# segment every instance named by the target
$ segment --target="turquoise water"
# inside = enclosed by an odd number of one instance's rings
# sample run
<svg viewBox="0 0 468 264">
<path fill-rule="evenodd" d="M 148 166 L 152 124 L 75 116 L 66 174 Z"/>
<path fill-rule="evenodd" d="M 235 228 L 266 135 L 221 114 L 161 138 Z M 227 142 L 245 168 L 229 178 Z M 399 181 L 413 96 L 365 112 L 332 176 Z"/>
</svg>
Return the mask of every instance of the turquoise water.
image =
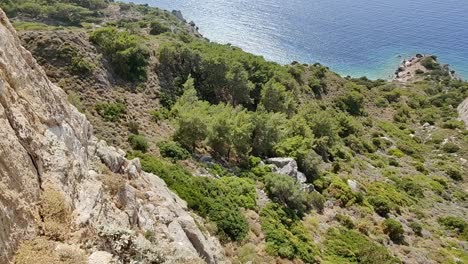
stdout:
<svg viewBox="0 0 468 264">
<path fill-rule="evenodd" d="M 307 63 L 321 62 L 342 75 L 365 76 L 372 78 L 389 78 L 402 58 L 417 53 L 436 54 L 441 62 L 447 63 L 464 78 L 468 79 L 468 0 L 292 0 L 286 1 L 274 0 L 132 0 L 136 3 L 144 3 L 170 10 L 177 9 L 182 11 L 187 20 L 194 20 L 204 36 L 219 43 L 230 43 L 252 53 L 262 55 L 267 59 L 286 64 L 294 60 Z"/>
</svg>

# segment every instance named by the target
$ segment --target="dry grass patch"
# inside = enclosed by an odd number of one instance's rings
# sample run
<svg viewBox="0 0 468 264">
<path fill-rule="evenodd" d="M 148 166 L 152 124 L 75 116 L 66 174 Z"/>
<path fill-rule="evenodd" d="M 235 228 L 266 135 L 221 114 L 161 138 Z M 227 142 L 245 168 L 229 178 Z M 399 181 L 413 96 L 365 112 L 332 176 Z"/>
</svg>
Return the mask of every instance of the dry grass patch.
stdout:
<svg viewBox="0 0 468 264">
<path fill-rule="evenodd" d="M 53 240 L 62 241 L 66 238 L 66 234 L 69 232 L 71 219 L 71 210 L 65 199 L 62 194 L 58 191 L 51 188 L 46 188 L 43 192 L 41 196 L 40 205 L 40 214 L 42 217 L 42 226 L 44 235 L 52 239 Z"/>
</svg>

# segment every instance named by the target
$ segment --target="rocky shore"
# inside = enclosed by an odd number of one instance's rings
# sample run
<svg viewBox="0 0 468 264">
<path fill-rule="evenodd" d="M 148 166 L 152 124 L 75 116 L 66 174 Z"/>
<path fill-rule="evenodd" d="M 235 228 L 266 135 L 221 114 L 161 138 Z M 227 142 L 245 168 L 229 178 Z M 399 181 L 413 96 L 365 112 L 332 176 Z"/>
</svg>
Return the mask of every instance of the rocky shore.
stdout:
<svg viewBox="0 0 468 264">
<path fill-rule="evenodd" d="M 416 54 L 416 55 L 408 59 L 404 59 L 398 67 L 393 76 L 393 81 L 403 82 L 401 83 L 413 82 L 422 79 L 424 75 L 432 71 L 439 70 L 447 73 L 451 78 L 455 78 L 455 72 L 449 68 L 448 64 L 441 65 L 437 60 L 437 57 L 433 55 Z"/>
</svg>

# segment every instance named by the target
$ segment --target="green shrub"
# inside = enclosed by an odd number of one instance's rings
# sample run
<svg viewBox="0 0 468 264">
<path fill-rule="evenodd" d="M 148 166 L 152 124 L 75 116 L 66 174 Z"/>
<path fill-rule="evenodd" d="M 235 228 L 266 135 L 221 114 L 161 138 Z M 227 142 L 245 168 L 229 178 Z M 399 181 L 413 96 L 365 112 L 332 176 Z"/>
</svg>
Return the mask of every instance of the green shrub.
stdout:
<svg viewBox="0 0 468 264">
<path fill-rule="evenodd" d="M 285 175 L 270 173 L 265 178 L 266 189 L 271 198 L 281 204 L 297 212 L 300 216 L 304 214 L 308 208 L 307 196 L 305 192 L 301 190 L 301 186 L 291 177 L 287 175 Z"/>
<path fill-rule="evenodd" d="M 429 173 L 424 164 L 419 162 L 416 162 L 413 164 L 417 171 L 421 172 L 422 173 L 427 174 Z"/>
<path fill-rule="evenodd" d="M 401 263 L 398 259 L 394 258 L 384 246 L 374 243 L 370 239 L 356 231 L 342 228 L 330 228 L 326 235 L 326 239 L 324 243 L 324 255 L 325 263 L 347 263 L 386 264 L 394 264 Z"/>
<path fill-rule="evenodd" d="M 463 234 L 468 228 L 468 223 L 462 218 L 453 216 L 450 216 L 446 217 L 442 217 L 438 219 L 438 222 L 442 225 L 449 229 L 451 229 L 455 231 L 459 234 Z"/>
<path fill-rule="evenodd" d="M 375 99 L 374 103 L 377 107 L 382 108 L 387 107 L 389 105 L 389 101 L 386 98 L 382 97 L 377 97 L 379 98 Z"/>
<path fill-rule="evenodd" d="M 424 196 L 424 187 L 417 181 L 409 177 L 406 177 L 401 179 L 397 182 L 397 186 L 401 189 L 405 191 L 409 196 L 417 198 L 423 198 Z"/>
<path fill-rule="evenodd" d="M 452 119 L 447 121 L 442 124 L 442 128 L 449 129 L 464 129 L 465 127 L 465 125 L 463 121 L 455 120 Z"/>
<path fill-rule="evenodd" d="M 388 218 L 383 222 L 384 226 L 384 232 L 389 236 L 392 241 L 398 244 L 398 243 L 402 243 L 404 239 L 404 231 L 403 227 L 400 222 L 394 219 L 390 218 Z"/>
<path fill-rule="evenodd" d="M 111 122 L 115 122 L 119 120 L 126 111 L 126 107 L 124 104 L 120 103 L 98 103 L 95 107 L 95 108 L 99 115 L 105 119 L 107 121 Z"/>
<path fill-rule="evenodd" d="M 129 81 L 144 81 L 147 77 L 147 68 L 149 57 L 149 53 L 148 49 L 142 46 L 142 39 L 137 36 L 124 31 L 119 31 L 114 28 L 101 28 L 91 33 L 90 40 L 101 48 L 104 52 L 111 60 L 111 64 L 115 72 L 122 78 Z"/>
<path fill-rule="evenodd" d="M 356 91 L 351 91 L 344 95 L 339 98 L 336 103 L 339 108 L 344 111 L 346 111 L 352 115 L 361 115 L 363 112 L 364 103 L 364 99 L 363 95 Z"/>
<path fill-rule="evenodd" d="M 84 113 L 86 109 L 82 102 L 80 95 L 75 92 L 69 89 L 67 99 L 69 103 L 76 107 L 79 112 Z"/>
<path fill-rule="evenodd" d="M 172 164 L 148 154 L 144 154 L 140 152 L 134 152 L 129 154 L 129 158 L 140 158 L 143 170 L 157 175 L 163 179 L 171 190 L 175 192 L 183 199 L 187 202 L 189 208 L 195 211 L 203 217 L 207 217 L 211 221 L 216 224 L 218 236 L 224 240 L 242 241 L 248 233 L 248 224 L 240 209 L 241 206 L 254 207 L 256 199 L 255 186 L 253 182 L 248 180 L 234 177 L 219 180 L 203 177 L 193 177 L 187 170 L 176 164 Z"/>
<path fill-rule="evenodd" d="M 262 210 L 260 214 L 262 229 L 265 235 L 267 251 L 270 254 L 284 258 L 292 259 L 300 259 L 306 263 L 317 263 L 317 257 L 319 256 L 319 252 L 314 243 L 313 239 L 294 213 L 289 212 L 286 208 L 284 208 L 277 204 L 269 203 Z"/>
<path fill-rule="evenodd" d="M 189 158 L 191 154 L 178 143 L 173 141 L 162 141 L 157 144 L 160 153 L 163 157 L 170 158 L 173 160 L 184 160 Z"/>
<path fill-rule="evenodd" d="M 448 166 L 445 170 L 445 171 L 449 177 L 456 181 L 462 181 L 463 179 L 463 175 L 461 170 L 452 166 Z"/>
<path fill-rule="evenodd" d="M 326 193 L 330 196 L 338 200 L 340 206 L 347 207 L 357 202 L 357 197 L 356 195 L 347 184 L 345 181 L 340 178 L 336 176 L 335 176 L 333 177 L 332 178 L 331 183 L 327 189 L 326 188 Z"/>
<path fill-rule="evenodd" d="M 426 69 L 431 70 L 435 70 L 439 68 L 440 68 L 440 66 L 434 58 L 430 57 L 426 57 L 421 61 L 421 65 L 425 67 Z"/>
<path fill-rule="evenodd" d="M 422 229 L 423 231 L 422 225 L 418 222 L 414 221 L 410 223 L 409 226 L 413 231 L 416 235 L 421 236 L 422 236 Z"/>
<path fill-rule="evenodd" d="M 398 158 L 401 158 L 405 156 L 405 154 L 400 150 L 396 148 L 392 148 L 388 150 L 388 154 L 394 156 Z"/>
<path fill-rule="evenodd" d="M 325 209 L 325 204 L 326 200 L 324 196 L 318 192 L 314 191 L 309 194 L 309 198 L 308 199 L 313 208 L 315 208 L 319 213 L 323 213 L 324 207 Z"/>
<path fill-rule="evenodd" d="M 94 21 L 91 19 L 88 18 L 95 16 L 93 12 L 86 8 L 66 3 L 56 3 L 52 5 L 47 9 L 47 17 L 58 20 L 69 24 L 75 26 L 79 26 L 81 22 L 85 22 Z"/>
<path fill-rule="evenodd" d="M 69 67 L 70 71 L 73 73 L 85 75 L 86 74 L 91 74 L 95 69 L 96 67 L 97 66 L 85 58 L 81 56 L 75 56 L 71 58 L 71 63 Z"/>
<path fill-rule="evenodd" d="M 448 153 L 455 153 L 459 151 L 460 149 L 461 148 L 457 145 L 451 142 L 449 142 L 447 143 L 442 146 L 442 150 Z"/>
<path fill-rule="evenodd" d="M 128 139 L 128 141 L 133 149 L 136 150 L 144 152 L 146 152 L 149 146 L 147 139 L 144 136 L 140 135 L 131 134 Z"/>
<path fill-rule="evenodd" d="M 131 121 L 127 123 L 128 130 L 130 133 L 138 135 L 139 133 L 139 128 L 140 128 L 138 123 L 135 121 Z"/>
<path fill-rule="evenodd" d="M 155 122 L 160 122 L 160 121 L 168 119 L 170 116 L 170 110 L 169 110 L 166 108 L 159 108 L 161 109 L 151 111 L 150 114 Z"/>
<path fill-rule="evenodd" d="M 387 217 L 388 213 L 390 213 L 391 207 L 390 202 L 389 204 L 388 200 L 383 197 L 379 196 L 373 196 L 368 199 L 369 203 L 373 206 L 375 212 L 381 216 L 383 217 Z"/>
<path fill-rule="evenodd" d="M 156 21 L 152 21 L 150 24 L 150 32 L 148 32 L 152 35 L 158 35 L 167 32 L 171 31 L 170 30 L 168 27 L 160 22 Z"/>
<path fill-rule="evenodd" d="M 398 102 L 402 94 L 402 91 L 399 89 L 394 89 L 394 90 L 384 93 L 384 98 L 390 103 L 394 103 Z"/>
<path fill-rule="evenodd" d="M 335 217 L 336 220 L 345 227 L 349 229 L 353 229 L 355 227 L 354 223 L 350 217 L 346 215 L 338 214 L 336 214 Z"/>
</svg>

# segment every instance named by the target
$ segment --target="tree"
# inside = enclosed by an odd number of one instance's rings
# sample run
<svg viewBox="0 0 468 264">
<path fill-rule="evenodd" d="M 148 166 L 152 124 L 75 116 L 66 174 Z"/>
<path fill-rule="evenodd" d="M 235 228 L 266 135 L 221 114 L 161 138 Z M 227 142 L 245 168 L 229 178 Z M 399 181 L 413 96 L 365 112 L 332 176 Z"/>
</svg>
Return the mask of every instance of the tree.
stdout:
<svg viewBox="0 0 468 264">
<path fill-rule="evenodd" d="M 346 111 L 352 115 L 356 115 L 354 116 L 360 115 L 363 113 L 364 103 L 364 98 L 362 94 L 356 91 L 350 91 L 338 98 L 336 103 L 339 108 L 344 111 Z"/>
<path fill-rule="evenodd" d="M 201 117 L 199 112 L 194 111 L 192 112 L 186 112 L 182 114 L 177 120 L 177 128 L 174 134 L 174 139 L 185 147 L 189 149 L 193 152 L 198 142 L 202 141 L 206 137 L 207 131 L 207 127 L 204 119 Z"/>
<path fill-rule="evenodd" d="M 208 138 L 208 144 L 221 156 L 230 158 L 233 150 L 240 161 L 246 161 L 251 149 L 251 138 L 254 127 L 252 121 L 252 115 L 248 112 L 239 108 L 234 108 L 228 105 L 221 104 L 213 106 L 210 111 L 210 120 Z"/>
<path fill-rule="evenodd" d="M 253 102 L 250 97 L 250 93 L 254 88 L 254 84 L 248 80 L 248 73 L 245 71 L 240 63 L 237 63 L 232 66 L 226 74 L 226 78 L 228 82 L 227 92 L 230 98 L 230 103 L 233 105 L 237 105 L 241 104 L 247 107 Z"/>
<path fill-rule="evenodd" d="M 285 133 L 286 117 L 283 113 L 274 113 L 258 110 L 255 114 L 253 118 L 254 128 L 253 132 L 252 149 L 252 153 L 257 156 L 270 156 L 274 155 L 274 146 L 280 142 L 284 136 Z"/>
<path fill-rule="evenodd" d="M 266 111 L 273 112 L 279 112 L 288 113 L 289 110 L 292 103 L 292 99 L 290 94 L 287 91 L 285 86 L 278 82 L 272 80 L 267 82 L 263 88 L 261 92 L 261 100 L 260 102 Z"/>
<path fill-rule="evenodd" d="M 307 196 L 305 192 L 301 190 L 301 186 L 291 177 L 287 175 L 277 174 L 271 173 L 265 177 L 266 188 L 270 196 L 275 200 L 281 204 L 286 206 L 291 209 L 296 211 L 299 216 L 302 216 L 309 208 Z"/>
</svg>

